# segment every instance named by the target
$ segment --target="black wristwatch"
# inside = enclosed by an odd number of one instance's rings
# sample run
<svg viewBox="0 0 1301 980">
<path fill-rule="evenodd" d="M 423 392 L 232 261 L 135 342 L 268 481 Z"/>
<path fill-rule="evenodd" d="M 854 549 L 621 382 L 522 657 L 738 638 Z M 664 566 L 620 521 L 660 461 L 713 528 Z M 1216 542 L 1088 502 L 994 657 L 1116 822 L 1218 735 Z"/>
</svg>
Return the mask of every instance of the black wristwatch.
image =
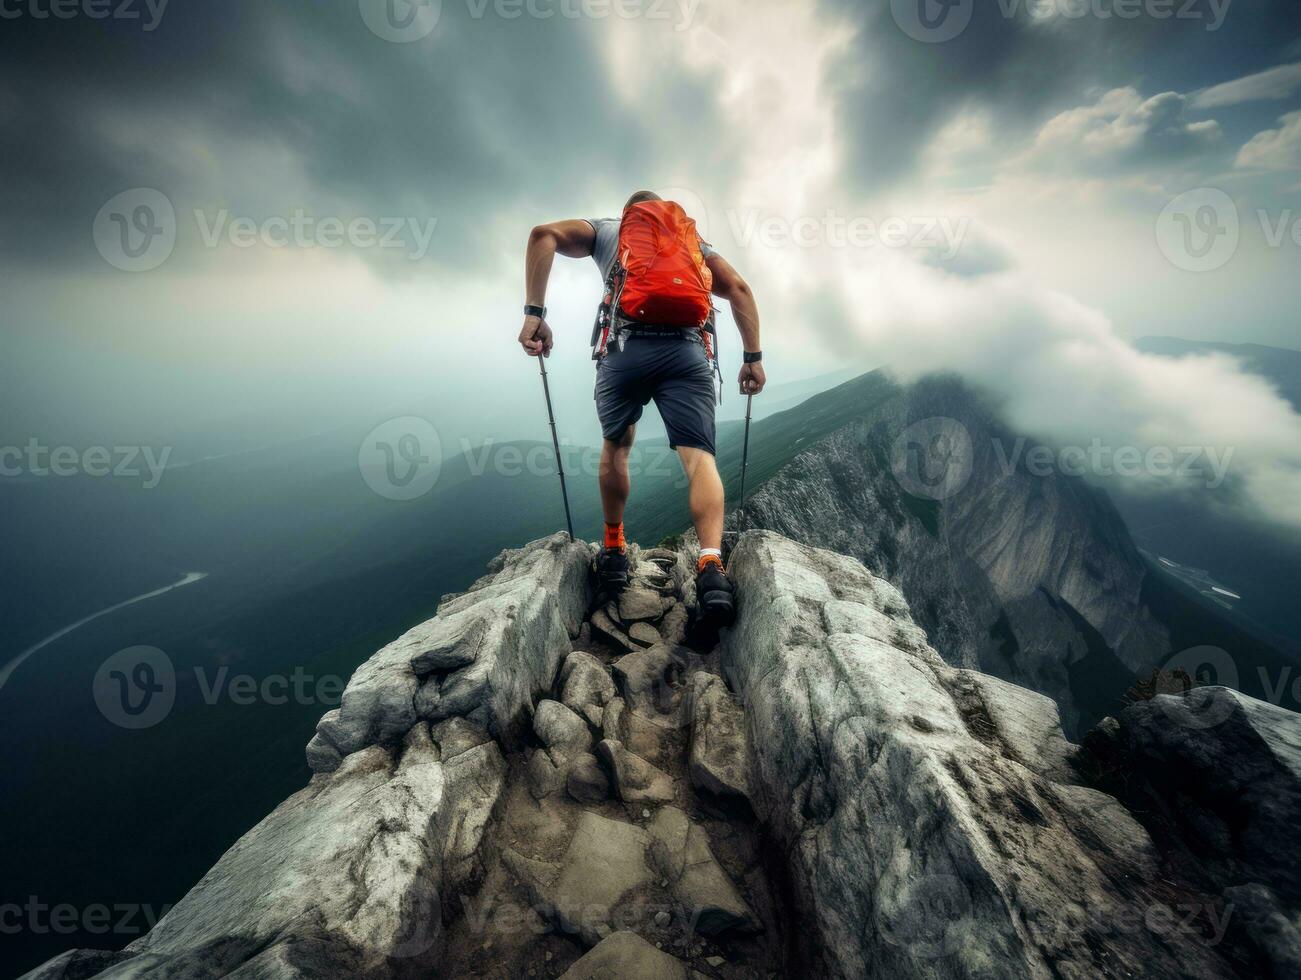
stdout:
<svg viewBox="0 0 1301 980">
<path fill-rule="evenodd" d="M 756 352 L 743 352 L 743 362 L 748 364 L 760 362 L 762 359 L 762 354 L 761 350 Z"/>
<path fill-rule="evenodd" d="M 544 319 L 547 311 L 545 307 L 528 304 L 524 305 L 524 316 L 533 316 Z"/>
</svg>

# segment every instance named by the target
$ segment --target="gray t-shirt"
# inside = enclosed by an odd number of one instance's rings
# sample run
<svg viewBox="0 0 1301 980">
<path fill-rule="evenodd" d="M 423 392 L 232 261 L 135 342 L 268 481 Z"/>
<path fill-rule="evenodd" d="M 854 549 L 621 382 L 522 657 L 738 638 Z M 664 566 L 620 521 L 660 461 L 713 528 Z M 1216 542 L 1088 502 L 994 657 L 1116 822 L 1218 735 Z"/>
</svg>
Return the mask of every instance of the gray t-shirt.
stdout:
<svg viewBox="0 0 1301 980">
<path fill-rule="evenodd" d="M 621 219 L 604 218 L 600 219 L 585 219 L 596 230 L 592 256 L 601 272 L 602 282 L 607 279 L 616 256 Z M 716 254 L 716 250 L 702 240 L 700 244 L 702 255 L 707 259 L 710 255 Z"/>
</svg>

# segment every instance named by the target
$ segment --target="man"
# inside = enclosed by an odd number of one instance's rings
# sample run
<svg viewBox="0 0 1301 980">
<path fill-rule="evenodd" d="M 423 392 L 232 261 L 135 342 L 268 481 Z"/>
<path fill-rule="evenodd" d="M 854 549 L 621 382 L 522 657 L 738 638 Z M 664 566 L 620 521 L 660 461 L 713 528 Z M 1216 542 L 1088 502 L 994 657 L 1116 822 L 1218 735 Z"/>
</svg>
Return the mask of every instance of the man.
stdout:
<svg viewBox="0 0 1301 980">
<path fill-rule="evenodd" d="M 701 548 L 697 566 L 697 596 L 702 614 L 724 625 L 734 618 L 733 588 L 722 566 L 721 548 L 724 519 L 724 491 L 715 462 L 715 409 L 714 376 L 707 337 L 700 328 L 648 329 L 619 316 L 616 308 L 613 342 L 600 344 L 596 398 L 604 439 L 598 476 L 605 522 L 604 546 L 597 564 L 600 587 L 607 593 L 617 592 L 627 583 L 628 571 L 623 520 L 630 489 L 628 462 L 637 423 L 647 402 L 654 400 L 689 480 L 689 504 Z M 550 356 L 554 334 L 545 321 L 546 288 L 554 256 L 593 257 L 607 281 L 615 263 L 620 237 L 621 219 L 577 219 L 541 225 L 532 230 L 526 254 L 526 315 L 518 340 L 529 356 Z M 709 274 L 702 278 L 714 295 L 729 301 L 744 345 L 745 357 L 738 379 L 742 395 L 761 393 L 767 380 L 762 366 L 757 307 L 751 289 L 731 265 L 691 231 Z M 662 199 L 650 191 L 638 191 L 625 204 L 624 215 L 635 205 Z"/>
</svg>

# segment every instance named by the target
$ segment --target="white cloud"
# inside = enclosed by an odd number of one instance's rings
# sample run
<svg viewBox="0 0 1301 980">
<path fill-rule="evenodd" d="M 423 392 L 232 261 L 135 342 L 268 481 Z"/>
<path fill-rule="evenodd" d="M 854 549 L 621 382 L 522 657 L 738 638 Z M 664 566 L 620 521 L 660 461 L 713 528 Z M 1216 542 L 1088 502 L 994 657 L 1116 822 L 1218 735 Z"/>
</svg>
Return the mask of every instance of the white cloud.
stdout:
<svg viewBox="0 0 1301 980">
<path fill-rule="evenodd" d="M 852 339 L 909 378 L 940 369 L 954 371 L 1000 396 L 1009 422 L 1016 429 L 1058 445 L 1090 446 L 1095 439 L 1110 447 L 1166 448 L 1199 447 L 1218 460 L 1229 459 L 1229 478 L 1238 482 L 1253 510 L 1269 519 L 1301 527 L 1301 417 L 1268 383 L 1226 356 L 1168 359 L 1138 352 L 1118 335 L 1109 319 L 1066 295 L 1040 286 L 1017 271 L 978 279 L 942 276 L 902 260 L 865 277 L 840 272 L 827 287 L 838 289 L 852 322 Z M 1170 485 L 1162 473 L 1150 478 Z"/>
<path fill-rule="evenodd" d="M 1263 131 L 1252 138 L 1239 152 L 1234 165 L 1240 168 L 1252 168 L 1275 171 L 1301 170 L 1301 112 L 1292 112 L 1280 118 L 1280 128 Z"/>
<path fill-rule="evenodd" d="M 1217 145 L 1222 138 L 1221 126 L 1214 120 L 1191 122 L 1186 118 L 1187 98 L 1177 93 L 1167 92 L 1145 99 L 1132 86 L 1110 90 L 1094 103 L 1066 111 L 1049 120 L 1040 130 L 1023 162 L 1029 165 L 1057 170 L 1109 171 L 1158 164 L 1200 153 Z"/>
<path fill-rule="evenodd" d="M 1194 108 L 1203 109 L 1233 105 L 1253 101 L 1286 99 L 1301 87 L 1301 62 L 1281 66 L 1205 89 L 1195 96 L 1192 103 Z"/>
</svg>

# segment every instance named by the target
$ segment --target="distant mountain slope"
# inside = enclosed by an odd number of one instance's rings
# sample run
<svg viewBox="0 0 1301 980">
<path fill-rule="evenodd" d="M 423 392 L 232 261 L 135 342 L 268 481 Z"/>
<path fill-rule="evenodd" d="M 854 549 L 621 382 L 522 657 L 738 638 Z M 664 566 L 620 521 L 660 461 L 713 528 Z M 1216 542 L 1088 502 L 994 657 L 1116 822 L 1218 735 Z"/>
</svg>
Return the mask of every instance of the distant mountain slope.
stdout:
<svg viewBox="0 0 1301 980">
<path fill-rule="evenodd" d="M 880 376 L 869 376 L 811 400 L 804 406 L 829 427 L 846 414 L 835 409 L 855 405 L 858 418 L 823 439 L 806 439 L 807 450 L 783 467 L 755 494 L 741 518 L 745 527 L 767 527 L 802 541 L 850 554 L 901 588 L 935 647 L 952 663 L 980 668 L 1046 693 L 1058 700 L 1068 731 L 1077 732 L 1101 716 L 1140 668 L 1155 663 L 1168 647 L 1167 632 L 1140 600 L 1148 570 L 1107 497 L 1076 478 L 1031 476 L 1021 465 L 1008 470 L 998 451 L 1010 454 L 1015 438 L 978 395 L 955 378 L 931 378 L 905 389 Z M 939 418 L 959 423 L 971 439 L 971 474 L 965 485 L 942 501 L 907 492 L 891 470 L 898 437 L 916 423 Z M 768 446 L 766 431 L 756 444 Z"/>
<path fill-rule="evenodd" d="M 1234 615 L 1272 642 L 1294 651 L 1301 649 L 1301 608 L 1294 599 L 1301 586 L 1301 531 L 1242 518 L 1235 508 L 1231 484 L 1215 490 L 1196 488 L 1180 494 L 1132 492 L 1117 486 L 1112 495 L 1138 543 L 1149 552 L 1205 571 L 1243 597 L 1235 603 Z M 1231 355 L 1242 361 L 1246 369 L 1272 382 L 1297 411 L 1301 413 L 1301 351 L 1251 344 L 1196 342 L 1167 337 L 1146 337 L 1135 342 L 1135 348 L 1171 358 L 1214 352 Z"/>
</svg>

